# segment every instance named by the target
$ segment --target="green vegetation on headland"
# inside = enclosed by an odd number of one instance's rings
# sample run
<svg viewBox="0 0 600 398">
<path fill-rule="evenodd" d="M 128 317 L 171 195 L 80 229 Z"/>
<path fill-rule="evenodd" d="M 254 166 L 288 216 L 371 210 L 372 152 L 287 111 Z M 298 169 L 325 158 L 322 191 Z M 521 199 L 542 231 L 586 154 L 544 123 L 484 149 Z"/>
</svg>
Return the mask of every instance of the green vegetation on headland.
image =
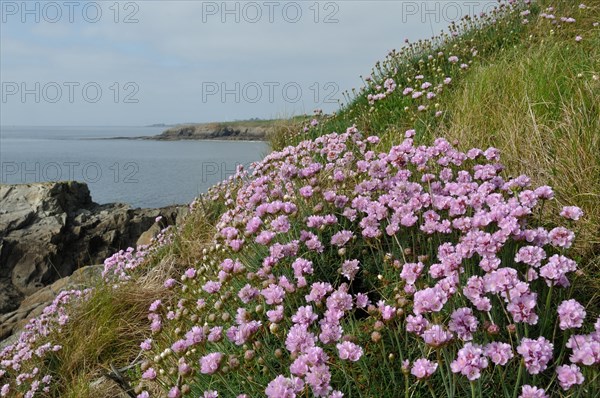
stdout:
<svg viewBox="0 0 600 398">
<path fill-rule="evenodd" d="M 79 299 L 50 311 L 42 329 L 51 331 L 17 348 L 23 354 L 49 343 L 50 348 L 23 361 L 22 369 L 1 368 L 0 384 L 23 396 L 34 381 L 51 375 L 46 397 L 109 397 L 121 386 L 139 397 L 245 397 L 442 397 L 599 397 L 599 338 L 600 206 L 600 0 L 584 2 L 548 1 L 503 6 L 486 17 L 466 19 L 452 26 L 448 35 L 402 47 L 377 64 L 361 89 L 348 93 L 347 102 L 334 116 L 317 113 L 300 127 L 280 126 L 270 138 L 274 152 L 249 175 L 239 174 L 194 202 L 186 219 L 139 253 L 119 253 L 106 261 L 106 280 Z M 126 379 L 114 384 L 96 382 L 106 373 Z M 17 386 L 14 379 L 25 372 L 24 382 Z"/>
<path fill-rule="evenodd" d="M 146 138 L 153 140 L 224 140 L 267 141 L 275 131 L 282 128 L 286 128 L 295 121 L 300 124 L 307 116 L 299 116 L 291 119 L 280 119 L 264 120 L 256 119 L 227 122 L 183 124 L 172 126 L 159 135 Z"/>
</svg>

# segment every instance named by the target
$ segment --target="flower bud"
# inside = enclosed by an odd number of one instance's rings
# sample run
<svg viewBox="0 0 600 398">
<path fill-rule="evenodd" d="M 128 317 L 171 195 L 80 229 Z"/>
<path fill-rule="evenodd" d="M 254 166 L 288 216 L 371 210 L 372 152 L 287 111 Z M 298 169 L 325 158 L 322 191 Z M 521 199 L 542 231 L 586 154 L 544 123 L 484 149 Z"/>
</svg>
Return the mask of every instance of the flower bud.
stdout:
<svg viewBox="0 0 600 398">
<path fill-rule="evenodd" d="M 371 333 L 371 339 L 374 343 L 378 343 L 381 339 L 381 334 L 379 332 L 375 331 Z"/>
</svg>

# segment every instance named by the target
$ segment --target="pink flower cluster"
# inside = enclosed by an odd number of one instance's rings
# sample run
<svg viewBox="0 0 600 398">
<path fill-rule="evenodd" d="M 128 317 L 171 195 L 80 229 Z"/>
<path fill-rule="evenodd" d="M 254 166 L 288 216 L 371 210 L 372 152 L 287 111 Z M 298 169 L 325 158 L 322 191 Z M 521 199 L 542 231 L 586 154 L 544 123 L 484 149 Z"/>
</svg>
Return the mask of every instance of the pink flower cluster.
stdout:
<svg viewBox="0 0 600 398">
<path fill-rule="evenodd" d="M 333 385 L 336 372 L 358 372 L 370 342 L 380 343 L 385 334 L 404 327 L 416 343 L 435 351 L 458 349 L 450 365 L 452 371 L 474 382 L 491 366 L 508 366 L 517 353 L 530 374 L 539 374 L 552 365 L 554 343 L 542 337 L 502 341 L 498 324 L 513 330 L 538 324 L 538 297 L 551 288 L 567 286 L 578 265 L 564 254 L 574 238 L 571 231 L 563 227 L 547 229 L 534 225 L 537 205 L 554 198 L 550 187 L 531 188 L 528 177 L 503 178 L 498 149 L 459 151 L 444 139 L 438 139 L 430 146 L 416 145 L 409 131 L 404 141 L 385 152 L 376 152 L 378 137 L 363 138 L 354 126 L 343 134 L 331 134 L 270 154 L 249 173 L 242 171 L 209 194 L 228 205 L 218 224 L 214 246 L 200 262 L 207 264 L 187 271 L 181 285 L 181 297 L 176 306 L 155 305 L 150 309 L 153 322 L 162 322 L 155 339 L 153 369 L 159 369 L 161 383 L 179 391 L 189 391 L 189 383 L 200 383 L 201 390 L 219 391 L 218 384 L 195 381 L 194 377 L 235 372 L 246 378 L 238 357 L 250 364 L 264 364 L 268 355 L 275 355 L 282 368 L 278 374 L 261 365 L 270 378 L 262 390 L 240 391 L 251 396 L 264 394 L 272 398 L 300 396 L 309 390 L 316 397 L 339 397 L 344 386 Z M 418 379 L 434 378 L 439 365 L 426 356 L 406 363 L 404 369 Z M 558 309 L 560 321 L 569 328 L 581 326 L 585 314 L 574 301 L 565 301 Z M 589 341 L 587 353 L 574 349 L 572 363 L 589 363 L 596 335 L 572 337 L 571 348 Z M 580 384 L 579 374 L 571 367 L 559 371 L 561 386 Z M 189 363 L 184 372 L 169 373 L 169 363 Z M 365 256 L 365 246 L 387 253 L 384 258 Z M 431 241 L 442 242 L 430 252 L 426 249 Z M 536 393 L 533 387 L 523 389 L 523 396 Z M 499 340 L 478 343 L 495 335 Z"/>
<path fill-rule="evenodd" d="M 32 398 L 49 392 L 53 375 L 45 374 L 36 365 L 41 358 L 45 358 L 50 353 L 60 351 L 62 347 L 51 342 L 48 338 L 50 334 L 60 330 L 70 320 L 67 305 L 87 298 L 91 290 L 72 290 L 60 292 L 49 306 L 44 309 L 41 315 L 31 320 L 20 334 L 17 341 L 4 347 L 0 352 L 0 397 L 18 396 L 20 391 L 25 398 Z"/>
</svg>

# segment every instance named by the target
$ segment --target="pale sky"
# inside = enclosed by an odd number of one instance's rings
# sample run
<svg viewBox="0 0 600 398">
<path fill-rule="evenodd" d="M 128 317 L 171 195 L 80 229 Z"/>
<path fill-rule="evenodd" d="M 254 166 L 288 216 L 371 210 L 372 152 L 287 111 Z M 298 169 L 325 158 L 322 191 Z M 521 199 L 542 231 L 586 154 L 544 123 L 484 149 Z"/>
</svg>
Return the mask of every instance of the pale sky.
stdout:
<svg viewBox="0 0 600 398">
<path fill-rule="evenodd" d="M 0 125 L 143 125 L 159 123 L 201 122 L 289 116 L 321 108 L 328 112 L 337 109 L 342 91 L 361 86 L 360 75 L 368 75 L 375 62 L 383 59 L 389 50 L 401 47 L 406 37 L 412 41 L 430 37 L 461 16 L 489 10 L 497 1 L 381 1 L 373 0 L 313 1 L 181 1 L 155 0 L 133 1 L 18 1 L 0 0 Z"/>
</svg>

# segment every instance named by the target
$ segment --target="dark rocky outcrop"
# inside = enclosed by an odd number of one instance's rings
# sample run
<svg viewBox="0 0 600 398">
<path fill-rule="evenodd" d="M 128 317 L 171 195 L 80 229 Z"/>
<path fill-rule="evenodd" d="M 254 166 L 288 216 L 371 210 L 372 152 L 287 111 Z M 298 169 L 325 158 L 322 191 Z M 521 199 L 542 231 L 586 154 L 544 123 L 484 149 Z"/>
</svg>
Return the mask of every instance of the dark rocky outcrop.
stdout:
<svg viewBox="0 0 600 398">
<path fill-rule="evenodd" d="M 160 230 L 155 220 L 159 216 L 163 216 L 159 226 L 173 224 L 182 212 L 182 208 L 177 206 L 159 209 L 133 209 L 124 204 L 112 204 L 100 205 L 93 202 L 87 184 L 76 182 L 56 182 L 15 185 L 0 185 L 0 314 L 11 312 L 18 308 L 22 300 L 58 280 L 70 275 L 79 268 L 91 264 L 100 264 L 116 251 L 135 245 L 142 234 L 150 229 L 155 232 Z"/>
</svg>

